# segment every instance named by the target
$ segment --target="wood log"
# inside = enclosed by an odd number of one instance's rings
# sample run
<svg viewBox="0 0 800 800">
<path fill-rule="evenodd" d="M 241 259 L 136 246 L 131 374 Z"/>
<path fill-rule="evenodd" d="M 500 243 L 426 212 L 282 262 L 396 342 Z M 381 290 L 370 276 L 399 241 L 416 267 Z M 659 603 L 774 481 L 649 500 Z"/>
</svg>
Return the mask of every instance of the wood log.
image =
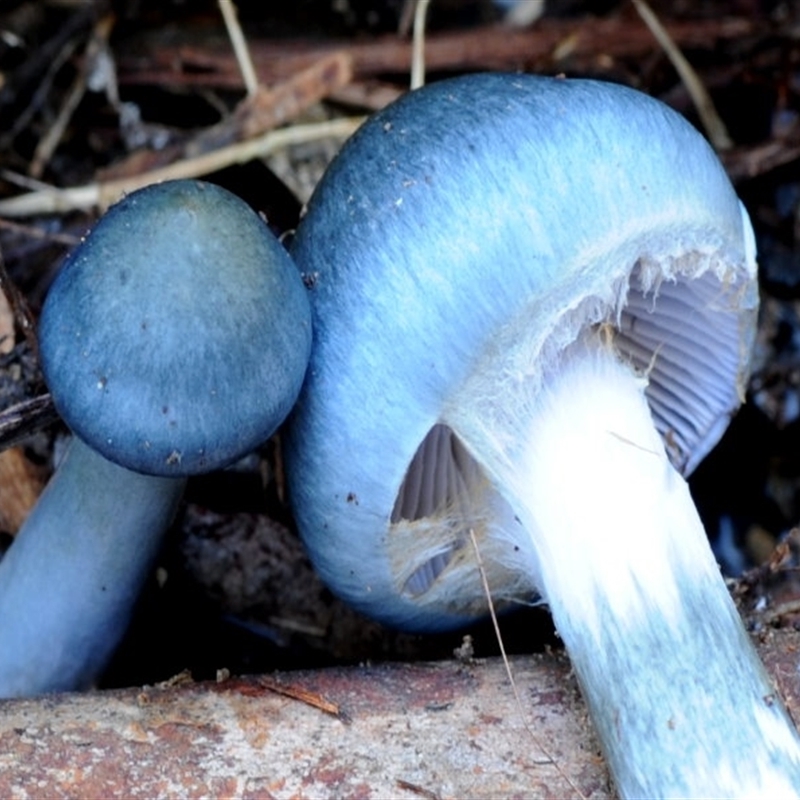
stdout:
<svg viewBox="0 0 800 800">
<path fill-rule="evenodd" d="M 614 793 L 567 659 L 561 653 L 514 657 L 511 666 L 521 705 L 516 702 L 501 660 L 365 666 L 229 679 L 203 684 L 181 679 L 161 686 L 0 702 L 0 796 L 20 798 L 98 797 L 361 798 L 614 797 Z M 759 637 L 758 648 L 792 714 L 800 712 L 800 677 L 796 668 L 800 633 L 770 630 Z"/>
</svg>

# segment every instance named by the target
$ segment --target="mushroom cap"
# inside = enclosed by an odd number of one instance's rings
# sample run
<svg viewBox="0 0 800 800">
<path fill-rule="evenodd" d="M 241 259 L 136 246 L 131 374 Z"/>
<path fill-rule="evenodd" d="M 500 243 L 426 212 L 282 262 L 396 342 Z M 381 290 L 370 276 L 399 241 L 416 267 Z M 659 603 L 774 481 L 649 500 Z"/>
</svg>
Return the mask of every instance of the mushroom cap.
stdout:
<svg viewBox="0 0 800 800">
<path fill-rule="evenodd" d="M 503 382 L 521 375 L 535 383 L 582 328 L 605 325 L 614 330 L 616 348 L 650 379 L 647 392 L 656 425 L 677 468 L 687 474 L 716 442 L 743 396 L 758 301 L 753 237 L 748 218 L 711 147 L 685 119 L 661 103 L 626 87 L 588 80 L 485 73 L 446 80 L 412 92 L 369 119 L 344 147 L 316 189 L 290 251 L 312 288 L 314 343 L 307 379 L 291 420 L 286 450 L 289 487 L 300 531 L 322 579 L 349 602 L 386 622 L 408 628 L 431 629 L 457 626 L 486 611 L 483 588 L 467 533 L 477 531 L 493 594 L 512 602 L 534 598 L 530 562 L 520 555 L 513 513 L 482 467 L 476 415 L 503 417 Z"/>
<path fill-rule="evenodd" d="M 42 368 L 58 412 L 77 435 L 106 458 L 129 469 L 148 474 L 174 476 L 204 472 L 228 464 L 268 438 L 288 413 L 301 386 L 311 344 L 310 312 L 306 289 L 289 255 L 254 211 L 227 190 L 201 181 L 179 180 L 148 186 L 130 194 L 111 208 L 66 260 L 48 293 L 39 324 Z"/>
</svg>

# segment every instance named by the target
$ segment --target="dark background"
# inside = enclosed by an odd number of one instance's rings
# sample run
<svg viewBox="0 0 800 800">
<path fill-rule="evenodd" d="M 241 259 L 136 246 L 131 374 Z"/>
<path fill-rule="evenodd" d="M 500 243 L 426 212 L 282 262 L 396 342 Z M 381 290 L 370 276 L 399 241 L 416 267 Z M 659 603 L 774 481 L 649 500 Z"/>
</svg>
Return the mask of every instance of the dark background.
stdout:
<svg viewBox="0 0 800 800">
<path fill-rule="evenodd" d="M 768 624 L 795 625 L 797 596 L 794 527 L 800 517 L 800 252 L 800 9 L 795 3 L 740 0 L 736 2 L 653 2 L 653 9 L 707 89 L 734 143 L 720 155 L 753 219 L 760 252 L 762 308 L 758 343 L 748 400 L 721 443 L 692 476 L 691 487 L 721 562 L 732 577 L 751 569 L 735 588 L 746 612 L 767 593 L 780 610 Z M 228 117 L 242 100 L 243 88 L 215 2 L 2 2 L 0 6 L 0 199 L 21 193 L 22 175 L 59 187 L 84 185 L 114 175 L 134 175 L 155 154 Z M 297 540 L 283 490 L 279 435 L 232 470 L 192 480 L 183 510 L 168 539 L 127 638 L 104 681 L 107 686 L 159 681 L 185 669 L 204 679 L 224 667 L 235 673 L 380 660 L 449 657 L 464 633 L 426 638 L 389 632 L 342 607 L 315 578 Z M 542 17 L 527 27 L 498 29 L 504 13 L 489 0 L 433 0 L 429 11 L 428 80 L 483 68 L 598 77 L 634 86 L 666 101 L 703 129 L 683 80 L 629 2 L 547 2 Z M 274 86 L 337 47 L 354 55 L 355 73 L 350 88 L 304 110 L 288 124 L 366 113 L 408 87 L 408 7 L 402 0 L 305 0 L 291 4 L 239 2 L 241 24 L 264 85 Z M 3 411 L 43 395 L 32 326 L 60 260 L 94 221 L 95 211 L 72 210 L 18 219 L 0 218 L 0 250 L 9 278 L 2 282 L 12 310 L 1 313 L 0 438 L 5 434 Z M 309 191 L 337 146 L 329 140 L 202 176 L 229 187 L 266 215 L 277 233 L 291 231 Z M 22 441 L 2 440 L 6 465 L 0 473 L 0 538 L 8 547 L 28 506 L 46 480 L 66 434 L 60 423 L 23 405 L 22 422 L 29 433 Z M 528 609 L 502 619 L 504 641 L 511 652 L 560 646 L 545 611 Z M 487 624 L 470 631 L 476 656 L 497 652 L 494 633 Z M 66 121 L 54 147 L 42 157 L 42 144 L 60 118 Z"/>
</svg>

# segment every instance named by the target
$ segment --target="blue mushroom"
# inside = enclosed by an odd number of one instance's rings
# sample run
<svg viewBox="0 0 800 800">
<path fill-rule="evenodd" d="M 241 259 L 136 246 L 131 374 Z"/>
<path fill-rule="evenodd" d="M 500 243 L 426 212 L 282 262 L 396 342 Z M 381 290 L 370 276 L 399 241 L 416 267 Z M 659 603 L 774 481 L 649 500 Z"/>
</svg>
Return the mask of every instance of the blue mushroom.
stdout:
<svg viewBox="0 0 800 800">
<path fill-rule="evenodd" d="M 311 346 L 310 310 L 305 286 L 290 257 L 255 212 L 227 190 L 201 181 L 172 181 L 135 191 L 110 209 L 64 263 L 49 292 L 39 321 L 42 370 L 58 411 L 75 434 L 67 454 L 0 565 L 0 698 L 87 687 L 98 677 L 125 630 L 136 599 L 178 505 L 187 476 L 226 466 L 267 439 L 284 419 L 300 390 Z"/>
<path fill-rule="evenodd" d="M 800 795 L 799 738 L 755 653 L 719 572 L 684 479 L 716 443 L 744 396 L 758 303 L 754 240 L 749 220 L 713 150 L 690 124 L 663 104 L 628 88 L 595 81 L 494 74 L 445 80 L 409 94 L 371 118 L 344 147 L 315 191 L 290 251 L 311 284 L 314 337 L 310 367 L 290 425 L 287 449 L 289 488 L 301 533 L 320 575 L 345 601 L 389 624 L 423 632 L 458 627 L 488 611 L 473 538 L 496 605 L 547 602 L 575 669 L 618 789 L 624 797 Z"/>
</svg>

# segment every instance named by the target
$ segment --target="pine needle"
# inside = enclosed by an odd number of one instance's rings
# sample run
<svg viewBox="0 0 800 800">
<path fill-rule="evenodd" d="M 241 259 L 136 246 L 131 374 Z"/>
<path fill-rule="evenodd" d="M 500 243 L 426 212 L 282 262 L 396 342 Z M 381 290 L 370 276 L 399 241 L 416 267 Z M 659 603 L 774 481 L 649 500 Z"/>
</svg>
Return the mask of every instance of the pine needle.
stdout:
<svg viewBox="0 0 800 800">
<path fill-rule="evenodd" d="M 637 11 L 671 62 L 685 86 L 699 115 L 701 122 L 712 145 L 718 151 L 728 150 L 734 145 L 724 123 L 719 115 L 707 90 L 694 69 L 677 46 L 672 38 L 645 0 L 632 0 Z"/>
<path fill-rule="evenodd" d="M 470 529 L 470 537 L 474 551 L 493 626 L 505 668 L 512 690 L 517 705 L 525 728 L 538 748 L 543 752 L 548 762 L 552 764 L 560 775 L 582 800 L 586 800 L 585 796 L 561 768 L 556 760 L 550 753 L 527 723 L 525 709 L 517 687 L 505 649 L 491 594 L 489 585 L 476 537 L 473 529 Z"/>
<path fill-rule="evenodd" d="M 239 22 L 236 8 L 231 0 L 217 0 L 226 28 L 248 95 L 253 96 L 258 92 L 258 81 L 248 45 Z"/>
<path fill-rule="evenodd" d="M 412 59 L 410 88 L 413 90 L 425 85 L 425 56 L 424 52 L 426 16 L 430 0 L 417 0 L 415 10 L 413 28 Z"/>
</svg>

